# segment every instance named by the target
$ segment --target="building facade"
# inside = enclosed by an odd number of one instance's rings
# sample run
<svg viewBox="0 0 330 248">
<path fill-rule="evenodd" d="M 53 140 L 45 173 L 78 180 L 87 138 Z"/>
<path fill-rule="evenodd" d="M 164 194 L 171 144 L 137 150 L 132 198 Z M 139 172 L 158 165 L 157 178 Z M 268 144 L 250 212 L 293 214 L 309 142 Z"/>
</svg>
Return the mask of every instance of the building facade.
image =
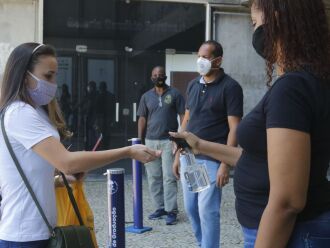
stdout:
<svg viewBox="0 0 330 248">
<path fill-rule="evenodd" d="M 214 39 L 220 42 L 224 48 L 223 68 L 242 85 L 244 92 L 244 112 L 248 112 L 257 102 L 266 90 L 265 82 L 264 61 L 257 55 L 252 47 L 252 28 L 248 8 L 244 6 L 244 0 L 190 0 L 186 1 L 136 0 L 55 0 L 0 0 L 0 77 L 3 72 L 5 63 L 9 54 L 14 47 L 24 42 L 32 41 L 53 44 L 58 52 L 59 69 L 58 82 L 60 89 L 64 83 L 67 84 L 72 97 L 72 105 L 77 107 L 86 94 L 86 88 L 89 81 L 95 81 L 98 86 L 101 81 L 106 82 L 108 89 L 115 97 L 114 117 L 109 138 L 111 147 L 118 147 L 126 144 L 128 139 L 137 135 L 137 126 L 136 111 L 141 94 L 153 86 L 150 82 L 150 71 L 154 65 L 165 65 L 167 69 L 168 82 L 184 92 L 188 81 L 196 76 L 195 67 L 197 57 L 196 53 L 203 40 Z M 84 137 L 84 127 L 71 123 L 77 134 L 77 148 L 81 150 Z M 71 117 L 70 122 L 83 123 L 83 111 L 77 108 L 77 116 L 74 121 Z"/>
</svg>

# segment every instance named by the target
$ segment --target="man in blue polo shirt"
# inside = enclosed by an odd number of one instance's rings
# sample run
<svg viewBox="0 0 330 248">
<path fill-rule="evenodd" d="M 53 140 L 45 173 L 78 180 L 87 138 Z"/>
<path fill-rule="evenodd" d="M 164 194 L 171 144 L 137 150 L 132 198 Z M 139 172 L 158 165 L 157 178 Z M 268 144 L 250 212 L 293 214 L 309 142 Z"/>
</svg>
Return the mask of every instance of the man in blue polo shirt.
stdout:
<svg viewBox="0 0 330 248">
<path fill-rule="evenodd" d="M 146 164 L 146 168 L 148 179 L 150 193 L 156 211 L 149 216 L 149 219 L 158 219 L 167 214 L 166 221 L 166 225 L 171 225 L 176 224 L 177 218 L 177 182 L 175 177 L 172 172 L 172 166 L 174 159 L 171 142 L 169 139 L 169 131 L 177 131 L 178 127 L 178 114 L 181 121 L 185 111 L 185 105 L 183 96 L 176 89 L 169 86 L 165 83 L 166 79 L 165 71 L 164 67 L 158 66 L 152 70 L 151 79 L 154 85 L 152 89 L 143 94 L 140 102 L 137 114 L 139 116 L 138 125 L 138 137 L 142 139 L 145 137 L 145 143 L 147 147 L 156 148 L 162 151 L 161 158 Z"/>
<path fill-rule="evenodd" d="M 198 51 L 197 69 L 201 76 L 198 77 L 190 82 L 187 89 L 187 98 L 185 115 L 181 127 L 182 131 L 186 130 L 193 133 L 203 139 L 233 146 L 237 146 L 236 135 L 236 128 L 240 121 L 243 114 L 243 95 L 241 86 L 233 79 L 228 75 L 224 71 L 221 67 L 223 52 L 222 46 L 218 43 L 214 41 L 205 41 Z M 190 192 L 183 175 L 181 178 L 183 188 L 184 202 L 186 212 L 191 222 L 194 234 L 200 247 L 205 248 L 219 248 L 220 244 L 220 216 L 221 194 L 221 187 L 227 184 L 229 180 L 229 167 L 225 164 L 215 160 L 209 157 L 201 155 L 196 156 L 197 163 L 205 165 L 208 174 L 212 185 L 207 189 L 201 192 L 197 193 Z M 178 179 L 185 171 L 186 166 L 184 158 L 179 160 L 178 152 L 173 167 L 173 171 Z"/>
</svg>

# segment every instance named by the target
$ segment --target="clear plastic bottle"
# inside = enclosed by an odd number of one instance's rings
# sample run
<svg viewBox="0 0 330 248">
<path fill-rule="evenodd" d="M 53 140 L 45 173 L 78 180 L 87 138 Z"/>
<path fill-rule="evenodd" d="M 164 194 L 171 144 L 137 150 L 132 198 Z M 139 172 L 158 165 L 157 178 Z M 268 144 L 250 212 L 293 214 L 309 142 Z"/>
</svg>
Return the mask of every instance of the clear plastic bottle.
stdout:
<svg viewBox="0 0 330 248">
<path fill-rule="evenodd" d="M 189 191 L 195 192 L 196 193 L 205 190 L 210 187 L 210 180 L 206 169 L 205 164 L 197 164 L 195 157 L 195 156 L 191 150 L 191 149 L 186 147 L 184 150 L 185 151 L 183 155 L 182 155 L 186 161 L 186 166 L 184 172 L 184 177 L 188 186 Z"/>
</svg>

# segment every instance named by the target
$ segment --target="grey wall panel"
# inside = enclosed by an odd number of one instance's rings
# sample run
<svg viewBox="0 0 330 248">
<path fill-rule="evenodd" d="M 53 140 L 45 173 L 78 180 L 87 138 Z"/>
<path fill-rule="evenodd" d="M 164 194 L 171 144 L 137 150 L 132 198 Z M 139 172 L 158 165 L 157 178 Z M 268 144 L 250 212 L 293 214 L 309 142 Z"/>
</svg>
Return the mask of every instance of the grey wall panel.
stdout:
<svg viewBox="0 0 330 248">
<path fill-rule="evenodd" d="M 242 85 L 244 93 L 244 114 L 248 113 L 257 103 L 261 98 L 267 89 L 266 86 L 265 65 L 264 60 L 257 55 L 252 46 L 252 39 L 253 29 L 251 23 L 249 14 L 238 13 L 214 12 L 214 19 L 215 25 L 214 34 L 214 38 L 221 43 L 224 49 L 223 67 L 227 73 L 235 79 Z"/>
</svg>

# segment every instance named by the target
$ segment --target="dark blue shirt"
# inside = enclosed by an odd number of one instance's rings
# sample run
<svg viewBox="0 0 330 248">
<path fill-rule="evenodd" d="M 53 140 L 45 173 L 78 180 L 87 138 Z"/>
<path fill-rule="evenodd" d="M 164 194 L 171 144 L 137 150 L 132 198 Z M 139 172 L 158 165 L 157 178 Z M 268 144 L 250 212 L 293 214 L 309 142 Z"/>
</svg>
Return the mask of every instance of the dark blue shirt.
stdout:
<svg viewBox="0 0 330 248">
<path fill-rule="evenodd" d="M 178 128 L 178 114 L 183 116 L 185 109 L 185 102 L 183 97 L 177 89 L 168 86 L 161 97 L 156 93 L 155 88 L 152 89 L 143 94 L 140 102 L 138 110 L 137 115 L 141 117 L 145 117 L 147 121 L 146 139 L 156 140 L 161 139 L 165 139 L 169 138 L 168 132 L 172 131 L 176 132 Z"/>
<path fill-rule="evenodd" d="M 233 116 L 242 117 L 243 113 L 243 94 L 241 86 L 221 69 L 221 74 L 215 81 L 205 84 L 202 77 L 198 77 L 190 82 L 187 89 L 187 98 L 186 107 L 189 111 L 190 116 L 189 121 L 186 129 L 204 140 L 225 144 L 227 143 L 227 138 L 229 131 L 228 116 Z M 214 160 L 205 156 L 197 155 L 198 158 Z"/>
<path fill-rule="evenodd" d="M 279 78 L 269 90 L 258 104 L 242 121 L 239 125 L 237 131 L 239 145 L 243 148 L 243 152 L 236 166 L 234 178 L 234 186 L 236 197 L 236 210 L 238 219 L 241 224 L 248 228 L 258 228 L 261 217 L 268 201 L 270 188 L 268 168 L 267 151 L 267 142 L 266 129 L 271 128 L 285 128 L 297 130 L 310 134 L 311 138 L 311 162 L 310 181 L 306 206 L 302 213 L 298 216 L 298 220 L 307 220 L 312 218 L 325 211 L 330 210 L 330 185 L 327 179 L 327 170 L 329 166 L 330 154 L 330 84 L 326 85 L 322 83 L 310 73 L 304 71 L 302 72 L 288 73 Z"/>
</svg>

